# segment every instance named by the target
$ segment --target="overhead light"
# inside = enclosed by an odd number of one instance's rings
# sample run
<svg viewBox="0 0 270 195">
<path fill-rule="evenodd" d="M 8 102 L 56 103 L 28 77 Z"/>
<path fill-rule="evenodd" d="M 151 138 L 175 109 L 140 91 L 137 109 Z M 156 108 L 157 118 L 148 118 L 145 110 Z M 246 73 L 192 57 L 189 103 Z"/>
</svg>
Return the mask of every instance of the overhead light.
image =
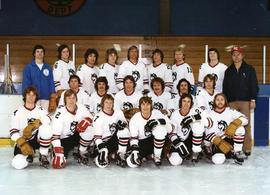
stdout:
<svg viewBox="0 0 270 195">
<path fill-rule="evenodd" d="M 120 52 L 121 50 L 121 48 L 119 44 L 113 44 L 114 48 L 118 51 Z"/>
<path fill-rule="evenodd" d="M 187 46 L 185 44 L 181 44 L 177 47 L 180 48 L 185 48 Z"/>
</svg>

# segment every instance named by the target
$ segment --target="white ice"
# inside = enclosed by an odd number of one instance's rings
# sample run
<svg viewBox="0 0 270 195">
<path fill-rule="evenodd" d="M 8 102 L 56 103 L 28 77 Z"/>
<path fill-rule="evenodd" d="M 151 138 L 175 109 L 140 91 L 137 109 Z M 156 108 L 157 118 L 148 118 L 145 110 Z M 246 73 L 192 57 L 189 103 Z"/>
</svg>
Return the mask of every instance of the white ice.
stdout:
<svg viewBox="0 0 270 195">
<path fill-rule="evenodd" d="M 248 195 L 262 195 L 270 194 L 270 147 L 255 147 L 251 156 L 246 160 L 242 166 L 234 164 L 233 160 L 228 160 L 222 165 L 214 165 L 203 159 L 194 167 L 190 162 L 186 162 L 181 166 L 173 167 L 165 160 L 159 169 L 150 161 L 144 163 L 142 167 L 133 169 L 129 168 L 121 168 L 112 163 L 105 169 L 98 168 L 91 162 L 89 166 L 83 166 L 79 164 L 71 157 L 68 159 L 67 168 L 59 170 L 51 168 L 45 169 L 40 167 L 37 154 L 33 163 L 25 169 L 21 170 L 15 170 L 11 165 L 11 160 L 13 156 L 13 148 L 7 147 L 5 148 L 0 148 L 0 195 L 30 195 L 34 194 L 41 195 L 73 195 L 82 194 L 86 195 L 107 194 L 128 195 L 151 194 L 155 195 L 160 194 L 189 195 L 187 194 L 202 195 L 206 194 L 210 195 L 214 194 L 239 195 L 243 194 Z"/>
</svg>

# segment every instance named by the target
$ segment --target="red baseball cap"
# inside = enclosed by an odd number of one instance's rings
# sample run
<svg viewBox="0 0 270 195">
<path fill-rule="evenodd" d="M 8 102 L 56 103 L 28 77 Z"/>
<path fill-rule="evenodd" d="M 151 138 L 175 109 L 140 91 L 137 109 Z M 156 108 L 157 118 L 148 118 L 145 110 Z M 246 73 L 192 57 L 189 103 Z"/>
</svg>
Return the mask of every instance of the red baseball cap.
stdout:
<svg viewBox="0 0 270 195">
<path fill-rule="evenodd" d="M 241 50 L 240 46 L 234 46 L 233 48 L 232 46 L 231 53 L 231 54 L 235 51 L 242 53 L 242 48 Z"/>
</svg>

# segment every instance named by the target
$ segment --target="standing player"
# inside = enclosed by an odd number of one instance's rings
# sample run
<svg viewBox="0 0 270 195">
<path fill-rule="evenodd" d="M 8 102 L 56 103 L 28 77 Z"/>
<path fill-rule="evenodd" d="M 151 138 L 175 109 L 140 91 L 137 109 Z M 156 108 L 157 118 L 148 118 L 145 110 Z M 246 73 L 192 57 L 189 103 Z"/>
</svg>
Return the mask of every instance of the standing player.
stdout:
<svg viewBox="0 0 270 195">
<path fill-rule="evenodd" d="M 210 112 L 210 116 L 214 122 L 214 124 L 212 128 L 206 130 L 206 134 L 205 139 L 209 142 L 214 143 L 217 148 L 214 149 L 212 159 L 215 164 L 222 164 L 225 160 L 225 155 L 233 148 L 232 156 L 235 160 L 236 163 L 241 164 L 244 162 L 244 158 L 242 154 L 242 149 L 244 140 L 245 132 L 244 126 L 248 124 L 248 120 L 246 116 L 239 112 L 235 110 L 228 107 L 227 99 L 226 99 L 225 95 L 220 93 L 215 96 L 214 101 L 214 110 Z M 232 147 L 230 143 L 233 143 L 233 147 Z M 215 156 L 215 153 L 219 153 L 219 154 Z"/>
<path fill-rule="evenodd" d="M 66 159 L 68 156 L 69 151 L 80 144 L 79 149 L 79 157 L 78 161 L 84 164 L 88 164 L 88 159 L 86 155 L 87 153 L 87 148 L 90 144 L 93 138 L 92 119 L 88 110 L 84 105 L 76 104 L 77 100 L 77 95 L 73 90 L 69 89 L 64 94 L 64 99 L 65 107 L 58 108 L 55 114 L 52 123 L 53 134 L 52 143 L 54 148 L 53 167 L 56 168 L 64 168 L 66 165 Z"/>
<path fill-rule="evenodd" d="M 96 91 L 92 93 L 89 102 L 90 108 L 90 112 L 94 114 L 96 114 L 102 110 L 101 106 L 101 102 L 102 98 L 106 95 L 109 88 L 107 79 L 105 78 L 107 77 L 98 77 L 96 82 L 95 83 L 95 89 Z"/>
<path fill-rule="evenodd" d="M 51 141 L 52 133 L 50 125 L 50 119 L 46 110 L 45 111 L 42 107 L 35 105 L 39 97 L 39 93 L 35 87 L 30 86 L 25 88 L 23 96 L 24 105 L 14 112 L 11 122 L 11 126 L 10 135 L 12 140 L 16 142 L 14 150 L 14 157 L 12 161 L 12 166 L 17 169 L 22 169 L 28 166 L 28 162 L 32 163 L 35 150 L 39 148 L 40 155 L 39 159 L 40 161 L 40 165 L 48 169 L 49 163 L 47 159 L 49 146 Z"/>
<path fill-rule="evenodd" d="M 58 58 L 59 60 L 55 62 L 54 67 L 53 73 L 54 77 L 55 90 L 56 90 L 58 98 L 60 98 L 63 91 L 69 89 L 68 81 L 70 77 L 70 76 L 75 75 L 75 67 L 73 61 L 71 61 L 69 60 L 70 56 L 70 50 L 68 46 L 66 45 L 60 45 L 58 49 Z"/>
<path fill-rule="evenodd" d="M 136 83 L 136 91 L 142 92 L 144 91 L 145 92 L 149 91 L 148 87 L 149 83 L 148 81 L 146 68 L 144 63 L 139 61 L 138 58 L 138 49 L 136 46 L 132 46 L 128 49 L 128 53 L 127 56 L 128 60 L 123 62 L 119 68 L 119 71 L 117 81 L 117 85 L 120 90 L 123 89 L 123 81 L 126 76 L 129 75 L 133 76 L 134 79 Z"/>
<path fill-rule="evenodd" d="M 127 127 L 127 122 L 121 110 L 113 110 L 114 99 L 110 94 L 106 94 L 102 99 L 101 103 L 102 111 L 98 113 L 95 117 L 93 127 L 94 125 L 94 140 L 98 150 L 98 154 L 96 158 L 95 157 L 95 162 L 97 166 L 103 168 L 109 165 L 109 161 L 108 155 L 114 152 L 117 152 L 117 165 L 124 167 L 126 166 L 126 151 L 130 135 L 129 131 Z"/>
<path fill-rule="evenodd" d="M 77 75 L 74 75 L 70 76 L 68 83 L 69 84 L 69 88 L 74 91 L 77 95 L 78 100 L 77 101 L 78 105 L 79 104 L 85 105 L 88 109 L 89 108 L 90 98 L 88 94 L 86 92 L 79 88 L 79 86 L 81 83 L 80 79 Z M 62 94 L 59 102 L 59 106 L 65 106 L 64 101 L 64 94 L 63 92 Z M 64 93 L 65 91 L 66 91 L 65 89 Z"/>
<path fill-rule="evenodd" d="M 139 106 L 140 112 L 137 112 L 131 119 L 129 123 L 129 127 L 131 136 L 130 145 L 131 145 L 130 150 L 131 150 L 130 154 L 127 159 L 127 162 L 130 167 L 137 167 L 141 165 L 141 159 L 153 154 L 154 163 L 158 166 L 161 165 L 161 156 L 163 148 L 167 134 L 172 133 L 172 127 L 171 123 L 167 117 L 157 110 L 153 110 L 152 101 L 150 97 L 142 97 L 139 102 Z"/>
<path fill-rule="evenodd" d="M 148 77 L 150 84 L 153 79 L 158 77 L 162 78 L 165 83 L 165 90 L 166 92 L 170 92 L 172 88 L 173 83 L 172 82 L 172 74 L 171 67 L 167 64 L 163 63 L 164 56 L 163 52 L 159 49 L 155 49 L 153 52 L 152 56 L 153 64 L 151 64 L 148 68 Z M 150 89 L 151 91 L 151 88 Z"/>
<path fill-rule="evenodd" d="M 44 62 L 45 51 L 44 47 L 40 45 L 36 45 L 33 50 L 33 52 L 34 60 L 30 63 L 26 65 L 23 72 L 22 91 L 24 91 L 26 87 L 31 86 L 33 86 L 38 90 L 39 94 L 39 98 L 37 104 L 38 105 L 42 106 L 43 108 L 47 110 L 51 113 L 55 111 L 56 107 L 56 97 L 54 83 L 53 73 L 52 69 L 49 65 Z"/>
<path fill-rule="evenodd" d="M 209 112 L 214 109 L 213 102 L 213 100 L 217 92 L 215 89 L 215 77 L 211 74 L 207 74 L 204 78 L 203 82 L 204 88 L 200 90 L 198 90 L 196 97 L 197 105 L 198 107 L 202 107 L 204 108 Z"/>
<path fill-rule="evenodd" d="M 118 75 L 119 65 L 115 64 L 117 63 L 118 56 L 117 51 L 113 48 L 111 48 L 106 51 L 106 63 L 102 64 L 100 67 L 99 77 L 106 77 L 108 81 L 109 84 L 110 82 L 110 87 L 108 91 L 110 93 L 114 95 L 119 91 L 118 86 L 117 88 L 116 82 Z"/>
<path fill-rule="evenodd" d="M 175 110 L 172 114 L 170 118 L 176 129 L 176 135 L 171 136 L 171 140 L 173 144 L 172 152 L 169 158 L 169 160 L 173 165 L 177 165 L 181 164 L 182 160 L 186 158 L 192 150 L 192 162 L 198 162 L 199 158 L 199 154 L 202 150 L 201 145 L 203 137 L 204 129 L 209 128 L 213 125 L 211 118 L 209 118 L 206 112 L 199 108 L 192 107 L 193 105 L 193 97 L 189 94 L 183 94 L 180 99 L 179 104 L 179 109 Z"/>
<path fill-rule="evenodd" d="M 140 99 L 142 95 L 140 92 L 136 91 L 135 92 L 136 83 L 134 79 L 131 75 L 129 75 L 125 77 L 123 83 L 124 81 L 124 89 L 120 91 L 116 94 L 115 99 L 114 109 L 117 110 L 128 110 L 132 108 L 138 108 L 139 100 Z"/>
<path fill-rule="evenodd" d="M 212 74 L 215 77 L 216 81 L 216 88 L 215 88 L 219 93 L 222 92 L 222 88 L 224 77 L 225 70 L 227 69 L 227 66 L 219 61 L 220 60 L 220 56 L 219 51 L 215 48 L 210 48 L 208 52 L 208 63 L 203 63 L 200 68 L 199 73 L 198 81 L 200 87 L 203 87 L 203 81 L 204 77 L 208 74 Z"/>
<path fill-rule="evenodd" d="M 191 66 L 186 63 L 185 62 L 185 54 L 183 49 L 179 48 L 177 48 L 174 53 L 175 60 L 175 64 L 172 67 L 172 71 L 173 87 L 172 92 L 173 94 L 177 94 L 178 91 L 177 86 L 180 80 L 184 78 L 191 84 L 191 90 L 193 90 L 194 86 L 194 77 L 193 72 Z"/>
<path fill-rule="evenodd" d="M 77 72 L 77 74 L 80 78 L 82 82 L 82 87 L 89 95 L 94 92 L 94 85 L 99 74 L 99 70 L 97 66 L 98 57 L 98 53 L 96 49 L 87 49 L 87 50 L 84 56 L 85 60 L 85 64 L 79 66 Z"/>
</svg>

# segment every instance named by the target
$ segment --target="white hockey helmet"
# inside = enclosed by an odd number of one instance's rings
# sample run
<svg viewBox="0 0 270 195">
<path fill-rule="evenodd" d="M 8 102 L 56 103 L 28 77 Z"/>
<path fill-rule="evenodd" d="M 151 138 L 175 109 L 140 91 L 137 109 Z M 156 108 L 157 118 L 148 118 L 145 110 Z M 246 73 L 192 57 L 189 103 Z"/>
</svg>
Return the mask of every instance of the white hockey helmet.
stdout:
<svg viewBox="0 0 270 195">
<path fill-rule="evenodd" d="M 23 169 L 28 166 L 27 156 L 21 154 L 17 154 L 12 160 L 12 166 L 16 169 Z"/>
<path fill-rule="evenodd" d="M 224 163 L 226 158 L 225 155 L 226 154 L 221 153 L 217 153 L 213 155 L 212 158 L 212 162 L 217 165 L 223 164 Z"/>
</svg>

